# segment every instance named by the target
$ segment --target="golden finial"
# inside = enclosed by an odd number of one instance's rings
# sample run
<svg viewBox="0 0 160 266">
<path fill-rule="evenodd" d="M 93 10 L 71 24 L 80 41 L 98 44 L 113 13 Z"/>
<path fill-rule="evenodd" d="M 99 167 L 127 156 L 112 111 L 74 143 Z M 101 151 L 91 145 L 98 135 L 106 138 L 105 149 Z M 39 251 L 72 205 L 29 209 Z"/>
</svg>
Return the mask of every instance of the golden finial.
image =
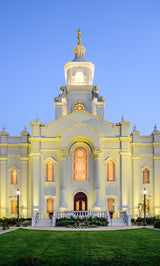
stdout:
<svg viewBox="0 0 160 266">
<path fill-rule="evenodd" d="M 81 44 L 81 33 L 79 28 L 78 33 L 78 45 Z"/>
</svg>

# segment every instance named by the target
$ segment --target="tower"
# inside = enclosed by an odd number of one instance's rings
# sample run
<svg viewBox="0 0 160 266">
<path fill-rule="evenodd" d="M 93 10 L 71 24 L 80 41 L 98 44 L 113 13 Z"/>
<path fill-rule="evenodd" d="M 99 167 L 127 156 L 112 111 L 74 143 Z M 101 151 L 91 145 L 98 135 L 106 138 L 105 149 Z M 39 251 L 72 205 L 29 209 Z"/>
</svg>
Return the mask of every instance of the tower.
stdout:
<svg viewBox="0 0 160 266">
<path fill-rule="evenodd" d="M 61 87 L 60 90 L 61 92 L 59 96 L 54 99 L 55 109 L 55 119 L 57 119 L 61 116 L 64 116 L 72 113 L 75 111 L 84 111 L 89 113 L 93 115 L 97 115 L 104 119 L 104 111 L 105 101 L 103 97 L 98 94 L 99 88 L 93 85 L 94 71 L 94 64 L 88 61 L 84 58 L 86 50 L 84 46 L 81 43 L 81 33 L 78 29 L 78 43 L 73 50 L 75 58 L 70 62 L 69 62 L 64 66 L 65 74 L 66 86 Z"/>
</svg>

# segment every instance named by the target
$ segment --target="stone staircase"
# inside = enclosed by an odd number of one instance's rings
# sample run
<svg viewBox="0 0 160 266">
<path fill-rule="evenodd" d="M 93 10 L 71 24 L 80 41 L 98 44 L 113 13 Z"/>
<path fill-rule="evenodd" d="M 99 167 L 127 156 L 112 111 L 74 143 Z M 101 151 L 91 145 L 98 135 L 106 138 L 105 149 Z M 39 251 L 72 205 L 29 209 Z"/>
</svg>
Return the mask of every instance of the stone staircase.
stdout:
<svg viewBox="0 0 160 266">
<path fill-rule="evenodd" d="M 123 218 L 115 219 L 114 218 L 110 220 L 110 226 L 126 226 L 127 224 Z"/>
<path fill-rule="evenodd" d="M 109 219 L 109 225 L 112 226 L 122 226 L 131 225 L 131 217 L 128 213 L 127 211 L 123 211 L 125 212 L 120 212 L 120 214 L 119 218 L 113 217 L 113 219 Z"/>
</svg>

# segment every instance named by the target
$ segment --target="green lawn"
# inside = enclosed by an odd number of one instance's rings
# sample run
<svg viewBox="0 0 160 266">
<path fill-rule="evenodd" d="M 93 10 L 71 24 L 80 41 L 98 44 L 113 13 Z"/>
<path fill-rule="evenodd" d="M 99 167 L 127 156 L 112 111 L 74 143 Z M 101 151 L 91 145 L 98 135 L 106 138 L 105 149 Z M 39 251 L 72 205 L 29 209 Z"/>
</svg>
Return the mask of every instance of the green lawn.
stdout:
<svg viewBox="0 0 160 266">
<path fill-rule="evenodd" d="M 69 265 L 133 265 L 160 265 L 160 231 L 143 228 L 138 229 L 113 231 L 63 231 L 59 232 L 53 231 L 41 231 L 20 229 L 0 235 L 0 265 Z"/>
</svg>

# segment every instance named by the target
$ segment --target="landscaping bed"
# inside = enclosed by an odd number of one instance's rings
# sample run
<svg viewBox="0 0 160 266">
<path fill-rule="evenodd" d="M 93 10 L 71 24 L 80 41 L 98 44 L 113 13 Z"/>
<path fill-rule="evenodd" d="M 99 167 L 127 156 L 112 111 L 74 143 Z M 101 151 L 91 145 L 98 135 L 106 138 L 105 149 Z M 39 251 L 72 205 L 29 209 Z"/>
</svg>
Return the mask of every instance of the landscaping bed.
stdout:
<svg viewBox="0 0 160 266">
<path fill-rule="evenodd" d="M 56 226 L 60 227 L 61 226 L 76 228 L 92 228 L 100 226 L 108 226 L 108 220 L 107 222 L 105 218 L 94 217 L 94 219 L 92 216 L 88 217 L 84 217 L 82 218 L 78 216 L 76 217 L 70 216 L 72 217 L 66 218 L 64 218 L 56 219 Z"/>
</svg>

